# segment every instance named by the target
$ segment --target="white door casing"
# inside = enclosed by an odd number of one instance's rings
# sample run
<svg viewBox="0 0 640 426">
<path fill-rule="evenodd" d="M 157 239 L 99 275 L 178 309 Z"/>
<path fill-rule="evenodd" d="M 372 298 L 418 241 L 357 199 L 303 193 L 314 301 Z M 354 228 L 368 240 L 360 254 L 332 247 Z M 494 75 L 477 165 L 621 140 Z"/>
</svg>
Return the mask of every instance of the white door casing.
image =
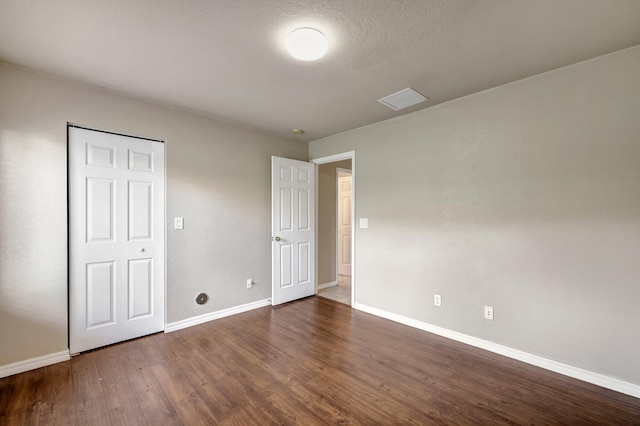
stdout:
<svg viewBox="0 0 640 426">
<path fill-rule="evenodd" d="M 342 169 L 337 169 L 337 184 L 338 188 L 337 195 L 338 199 L 337 206 L 337 244 L 338 248 L 337 253 L 337 267 L 339 275 L 351 276 L 351 242 L 352 238 L 351 233 L 352 225 L 351 216 L 352 208 L 351 204 L 352 180 L 351 171 Z"/>
<path fill-rule="evenodd" d="M 355 231 L 355 213 L 357 192 L 356 189 L 357 185 L 356 174 L 356 158 L 355 151 L 350 151 L 312 159 L 311 161 L 315 166 L 346 160 L 351 160 L 352 183 L 351 206 L 352 235 L 351 246 L 351 301 L 350 303 L 353 308 L 356 303 L 357 282 L 356 265 L 357 258 L 356 258 L 355 254 L 357 242 L 357 234 Z"/>
<path fill-rule="evenodd" d="M 310 163 L 272 156 L 272 304 L 276 305 L 309 296 L 315 294 L 315 166 Z"/>
<path fill-rule="evenodd" d="M 164 144 L 160 142 L 69 126 L 69 247 L 70 353 L 76 353 L 164 330 Z"/>
</svg>

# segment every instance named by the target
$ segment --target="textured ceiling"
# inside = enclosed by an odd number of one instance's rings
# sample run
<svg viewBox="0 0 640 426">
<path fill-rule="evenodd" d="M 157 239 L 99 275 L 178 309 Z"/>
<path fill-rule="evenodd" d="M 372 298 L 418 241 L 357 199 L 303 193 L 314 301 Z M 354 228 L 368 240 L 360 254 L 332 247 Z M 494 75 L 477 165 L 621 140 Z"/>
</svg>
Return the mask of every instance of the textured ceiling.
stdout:
<svg viewBox="0 0 640 426">
<path fill-rule="evenodd" d="M 91 83 L 152 101 L 178 107 L 293 138 L 307 141 L 392 117 L 634 45 L 640 44 L 640 0 L 257 0 L 0 0 L 0 60 Z M 284 36 L 299 26 L 313 26 L 326 33 L 331 47 L 327 56 L 316 62 L 297 61 L 284 52 Z M 429 102 L 395 113 L 375 100 L 410 86 L 430 98 Z M 303 128 L 306 134 L 296 137 L 290 134 L 291 128 Z"/>
</svg>

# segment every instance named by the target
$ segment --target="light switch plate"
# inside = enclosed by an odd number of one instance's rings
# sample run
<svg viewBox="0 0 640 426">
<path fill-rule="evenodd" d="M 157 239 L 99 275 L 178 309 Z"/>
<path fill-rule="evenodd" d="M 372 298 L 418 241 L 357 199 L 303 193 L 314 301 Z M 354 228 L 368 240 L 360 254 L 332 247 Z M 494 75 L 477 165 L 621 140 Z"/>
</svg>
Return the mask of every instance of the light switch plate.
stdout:
<svg viewBox="0 0 640 426">
<path fill-rule="evenodd" d="M 368 218 L 360 218 L 359 227 L 362 228 L 368 228 Z"/>
<path fill-rule="evenodd" d="M 174 229 L 183 229 L 184 227 L 184 218 L 182 217 L 177 217 L 175 218 L 174 219 Z"/>
</svg>

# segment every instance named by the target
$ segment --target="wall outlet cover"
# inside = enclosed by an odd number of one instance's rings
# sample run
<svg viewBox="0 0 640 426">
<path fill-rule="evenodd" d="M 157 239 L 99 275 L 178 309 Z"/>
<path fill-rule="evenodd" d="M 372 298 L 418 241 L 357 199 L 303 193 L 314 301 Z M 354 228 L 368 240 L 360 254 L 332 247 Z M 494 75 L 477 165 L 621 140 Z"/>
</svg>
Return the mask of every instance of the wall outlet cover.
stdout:
<svg viewBox="0 0 640 426">
<path fill-rule="evenodd" d="M 484 309 L 484 318 L 488 320 L 493 320 L 494 318 L 494 314 L 493 307 L 489 306 L 485 306 Z"/>
</svg>

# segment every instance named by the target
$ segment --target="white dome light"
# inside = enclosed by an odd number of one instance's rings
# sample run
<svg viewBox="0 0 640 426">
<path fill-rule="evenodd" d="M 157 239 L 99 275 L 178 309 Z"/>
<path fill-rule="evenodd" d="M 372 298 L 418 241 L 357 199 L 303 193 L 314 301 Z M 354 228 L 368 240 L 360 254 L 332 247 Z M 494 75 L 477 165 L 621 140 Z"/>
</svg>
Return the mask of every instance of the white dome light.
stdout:
<svg viewBox="0 0 640 426">
<path fill-rule="evenodd" d="M 312 28 L 299 28 L 290 33 L 287 39 L 286 45 L 290 54 L 296 58 L 305 61 L 314 61 L 324 56 L 327 51 L 328 45 L 327 39 L 322 32 Z"/>
</svg>

